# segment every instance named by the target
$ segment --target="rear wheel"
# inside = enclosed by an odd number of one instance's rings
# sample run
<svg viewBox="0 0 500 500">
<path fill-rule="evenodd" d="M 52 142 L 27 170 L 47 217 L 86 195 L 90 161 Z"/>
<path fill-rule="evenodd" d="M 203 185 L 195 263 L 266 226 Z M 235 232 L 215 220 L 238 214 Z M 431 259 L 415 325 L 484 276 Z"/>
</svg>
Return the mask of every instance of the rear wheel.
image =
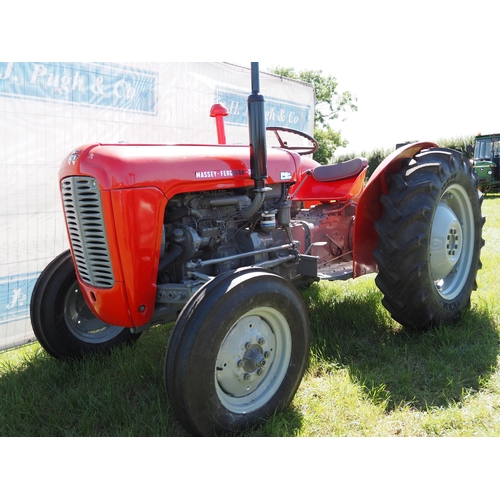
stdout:
<svg viewBox="0 0 500 500">
<path fill-rule="evenodd" d="M 87 305 L 79 287 L 70 251 L 65 251 L 53 260 L 44 270 L 39 277 L 32 294 L 30 308 L 32 326 L 36 337 L 42 346 L 48 353 L 57 358 L 77 358 L 87 353 L 102 351 L 108 351 L 117 346 L 124 343 L 137 340 L 141 334 L 132 334 L 129 329 L 104 323 L 94 315 Z"/>
<path fill-rule="evenodd" d="M 294 286 L 284 279 L 268 271 L 248 268 L 220 276 L 201 288 L 185 307 L 174 326 L 165 359 L 165 383 L 171 406 L 182 425 L 193 435 L 215 435 L 236 432 L 263 422 L 273 414 L 287 407 L 296 393 L 305 370 L 309 352 L 309 321 L 305 304 Z"/>
<path fill-rule="evenodd" d="M 476 273 L 481 266 L 480 251 L 483 245 L 482 230 L 484 219 L 481 215 L 482 194 L 477 190 L 477 178 L 469 161 L 456 151 L 438 148 L 423 151 L 417 155 L 398 173 L 392 176 L 388 193 L 381 198 L 383 209 L 382 217 L 375 225 L 379 238 L 379 244 L 374 253 L 374 258 L 380 268 L 375 282 L 384 295 L 383 303 L 395 320 L 405 326 L 419 328 L 452 321 L 469 304 L 472 291 L 476 289 Z"/>
</svg>

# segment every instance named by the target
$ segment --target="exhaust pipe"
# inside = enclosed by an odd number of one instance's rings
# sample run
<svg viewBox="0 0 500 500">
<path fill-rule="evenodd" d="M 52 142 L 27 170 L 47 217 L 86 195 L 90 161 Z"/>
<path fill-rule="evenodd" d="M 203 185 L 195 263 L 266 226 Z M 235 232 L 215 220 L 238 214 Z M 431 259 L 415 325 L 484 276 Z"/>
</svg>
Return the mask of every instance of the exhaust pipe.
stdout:
<svg viewBox="0 0 500 500">
<path fill-rule="evenodd" d="M 271 188 L 265 188 L 265 179 L 267 179 L 267 161 L 266 138 L 265 113 L 265 102 L 264 98 L 260 93 L 259 63 L 251 62 L 251 74 L 252 92 L 248 99 L 249 134 L 250 150 L 250 157 L 251 177 L 254 181 L 256 195 L 251 205 L 241 213 L 243 217 L 252 217 L 258 210 L 264 201 L 265 192 Z"/>
<path fill-rule="evenodd" d="M 252 61 L 251 66 L 252 93 L 248 98 L 249 133 L 250 141 L 250 155 L 251 175 L 254 180 L 256 189 L 264 187 L 265 179 L 267 179 L 267 154 L 266 147 L 265 104 L 264 98 L 260 93 L 259 68 L 259 63 Z"/>
</svg>

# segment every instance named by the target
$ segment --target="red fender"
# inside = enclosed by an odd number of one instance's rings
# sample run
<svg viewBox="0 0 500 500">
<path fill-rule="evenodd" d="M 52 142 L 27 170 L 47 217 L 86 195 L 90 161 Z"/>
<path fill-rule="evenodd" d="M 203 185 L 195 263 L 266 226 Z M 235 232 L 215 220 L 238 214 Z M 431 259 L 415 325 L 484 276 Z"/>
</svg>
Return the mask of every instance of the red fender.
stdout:
<svg viewBox="0 0 500 500">
<path fill-rule="evenodd" d="M 353 274 L 354 278 L 377 271 L 377 267 L 372 255 L 378 244 L 378 236 L 373 224 L 380 219 L 382 212 L 381 195 L 388 193 L 388 179 L 390 175 L 400 171 L 402 160 L 412 158 L 422 150 L 439 146 L 431 142 L 418 142 L 401 147 L 385 158 L 373 173 L 359 199 L 356 210 L 353 241 Z"/>
</svg>

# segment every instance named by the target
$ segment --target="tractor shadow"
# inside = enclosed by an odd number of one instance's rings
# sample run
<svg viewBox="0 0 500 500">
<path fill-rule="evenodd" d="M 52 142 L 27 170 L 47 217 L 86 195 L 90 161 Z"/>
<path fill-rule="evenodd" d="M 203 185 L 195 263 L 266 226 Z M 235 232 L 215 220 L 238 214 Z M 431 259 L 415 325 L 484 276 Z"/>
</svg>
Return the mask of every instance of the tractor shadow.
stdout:
<svg viewBox="0 0 500 500">
<path fill-rule="evenodd" d="M 441 407 L 460 402 L 466 394 L 477 392 L 493 374 L 497 363 L 499 333 L 491 318 L 474 307 L 463 312 L 454 324 L 421 331 L 411 331 L 395 322 L 381 304 L 382 295 L 375 286 L 342 295 L 334 294 L 332 284 L 320 285 L 315 284 L 303 294 L 309 309 L 311 322 L 311 358 L 318 360 L 319 366 L 339 367 L 348 371 L 350 378 L 374 404 L 383 403 L 387 412 L 406 406 L 421 411 L 426 411 L 433 407 Z"/>
</svg>

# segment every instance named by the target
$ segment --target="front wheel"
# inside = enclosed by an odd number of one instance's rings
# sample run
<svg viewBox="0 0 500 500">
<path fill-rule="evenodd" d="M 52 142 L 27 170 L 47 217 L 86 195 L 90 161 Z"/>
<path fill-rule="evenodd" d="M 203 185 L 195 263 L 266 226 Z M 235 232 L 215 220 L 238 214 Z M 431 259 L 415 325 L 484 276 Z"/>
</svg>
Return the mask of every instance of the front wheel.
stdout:
<svg viewBox="0 0 500 500">
<path fill-rule="evenodd" d="M 477 178 L 469 160 L 465 159 L 459 152 L 447 149 L 436 148 L 422 151 L 406 164 L 401 171 L 391 177 L 389 192 L 381 198 L 383 208 L 382 217 L 375 225 L 379 238 L 379 244 L 374 253 L 374 258 L 380 268 L 375 282 L 384 295 L 383 303 L 395 320 L 405 326 L 421 328 L 452 321 L 469 304 L 472 291 L 477 288 L 476 279 L 477 271 L 481 267 L 480 252 L 483 245 L 482 228 L 485 219 L 481 215 L 482 194 L 477 190 Z"/>
<path fill-rule="evenodd" d="M 132 334 L 129 329 L 104 323 L 93 314 L 86 303 L 79 287 L 70 251 L 68 250 L 56 257 L 42 272 L 35 285 L 31 298 L 30 311 L 32 327 L 37 339 L 45 350 L 55 358 L 67 359 L 80 357 L 84 354 L 102 351 L 108 351 L 121 344 L 137 340 L 141 334 Z"/>
<path fill-rule="evenodd" d="M 208 436 L 236 432 L 259 424 L 288 406 L 298 388 L 306 367 L 309 348 L 309 321 L 306 307 L 300 295 L 291 283 L 270 271 L 246 268 L 222 275 L 201 288 L 185 307 L 174 326 L 165 358 L 165 383 L 170 404 L 180 422 L 191 434 Z"/>
</svg>

